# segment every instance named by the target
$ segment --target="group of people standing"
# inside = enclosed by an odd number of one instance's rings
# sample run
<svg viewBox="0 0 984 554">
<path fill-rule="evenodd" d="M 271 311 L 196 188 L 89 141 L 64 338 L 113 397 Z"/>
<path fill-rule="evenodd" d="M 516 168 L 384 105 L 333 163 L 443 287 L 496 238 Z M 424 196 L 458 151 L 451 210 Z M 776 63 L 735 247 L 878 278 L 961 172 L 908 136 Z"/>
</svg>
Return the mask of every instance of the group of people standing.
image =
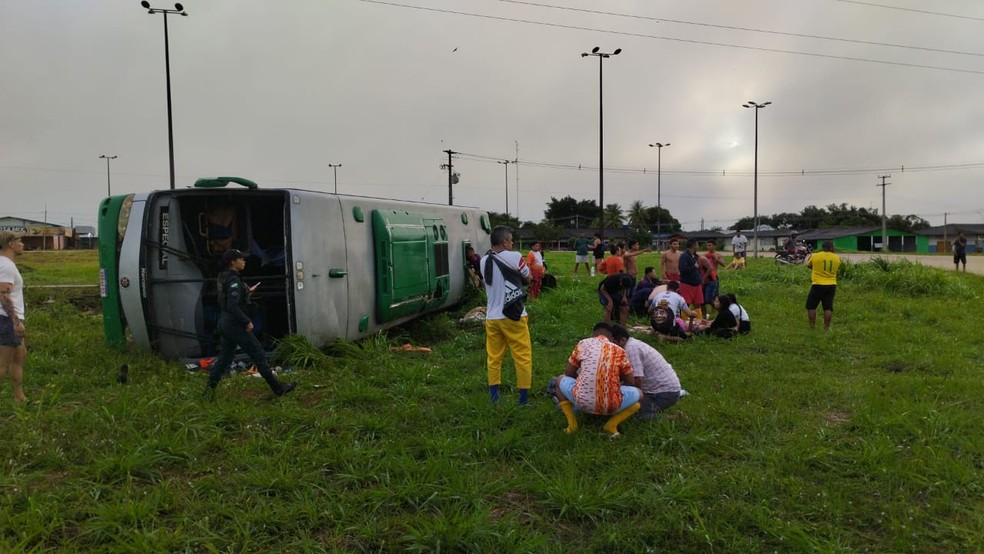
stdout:
<svg viewBox="0 0 984 554">
<path fill-rule="evenodd" d="M 662 336 L 683 340 L 694 333 L 711 332 L 719 336 L 731 336 L 751 330 L 748 315 L 733 296 L 719 295 L 719 269 L 727 266 L 714 241 L 708 241 L 706 253 L 698 253 L 699 242 L 690 238 L 682 251 L 679 240 L 673 239 L 667 250 L 661 253 L 659 270 L 646 266 L 642 280 L 635 282 L 636 255 L 652 250 L 640 250 L 636 242 L 631 243 L 627 251 L 620 244 L 611 248 L 612 255 L 599 263 L 598 268 L 608 275 L 598 283 L 598 298 L 604 309 L 604 323 L 616 321 L 625 326 L 629 314 L 649 316 L 654 330 Z M 709 316 L 712 306 L 719 315 L 712 321 Z M 631 272 L 622 266 L 629 266 L 631 260 Z M 690 318 L 691 324 L 687 324 L 683 318 Z M 740 252 L 744 255 L 743 245 Z"/>
</svg>

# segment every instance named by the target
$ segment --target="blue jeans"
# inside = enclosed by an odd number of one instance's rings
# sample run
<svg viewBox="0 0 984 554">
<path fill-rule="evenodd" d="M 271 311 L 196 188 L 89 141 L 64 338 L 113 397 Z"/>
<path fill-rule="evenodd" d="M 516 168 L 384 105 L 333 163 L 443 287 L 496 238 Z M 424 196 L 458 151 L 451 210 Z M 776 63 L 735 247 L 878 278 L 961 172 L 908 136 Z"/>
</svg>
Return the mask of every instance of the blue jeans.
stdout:
<svg viewBox="0 0 984 554">
<path fill-rule="evenodd" d="M 640 402 L 641 392 L 637 387 L 623 385 L 619 387 L 622 397 L 622 402 L 617 412 L 614 413 L 619 413 L 635 403 Z M 563 376 L 558 384 L 559 389 L 564 397 L 570 402 L 576 412 L 582 411 L 575 401 L 573 393 L 573 388 L 576 383 L 576 379 L 568 376 Z M 614 415 L 612 414 L 597 414 L 600 415 Z"/>
</svg>

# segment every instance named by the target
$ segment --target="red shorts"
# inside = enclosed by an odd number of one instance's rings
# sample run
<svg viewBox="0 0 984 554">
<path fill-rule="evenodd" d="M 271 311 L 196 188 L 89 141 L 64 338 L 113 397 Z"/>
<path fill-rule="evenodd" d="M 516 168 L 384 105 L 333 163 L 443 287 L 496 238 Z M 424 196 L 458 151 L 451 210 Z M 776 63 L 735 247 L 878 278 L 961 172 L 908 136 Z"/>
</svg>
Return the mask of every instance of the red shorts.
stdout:
<svg viewBox="0 0 984 554">
<path fill-rule="evenodd" d="M 685 300 L 688 304 L 695 305 L 702 305 L 704 302 L 702 286 L 698 285 L 691 285 L 683 283 L 680 283 L 679 288 L 679 293 Z"/>
</svg>

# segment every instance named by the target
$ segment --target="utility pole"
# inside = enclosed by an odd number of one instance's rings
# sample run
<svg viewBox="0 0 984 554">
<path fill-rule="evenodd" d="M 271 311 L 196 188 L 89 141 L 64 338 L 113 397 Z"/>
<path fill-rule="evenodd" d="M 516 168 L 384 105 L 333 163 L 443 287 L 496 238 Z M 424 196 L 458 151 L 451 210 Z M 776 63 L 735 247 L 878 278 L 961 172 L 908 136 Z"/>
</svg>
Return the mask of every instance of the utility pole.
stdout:
<svg viewBox="0 0 984 554">
<path fill-rule="evenodd" d="M 117 159 L 118 156 L 114 155 L 113 156 L 101 155 L 99 158 L 106 160 L 107 170 L 107 197 L 111 196 L 110 166 L 110 160 Z"/>
<path fill-rule="evenodd" d="M 336 164 L 328 163 L 329 167 L 333 169 L 334 177 L 334 194 L 337 194 L 337 169 L 343 166 L 341 165 L 343 164 Z"/>
<path fill-rule="evenodd" d="M 442 169 L 446 168 L 448 172 L 448 179 L 449 195 L 448 206 L 453 205 L 453 188 L 454 179 L 452 159 L 452 155 L 458 153 L 449 149 L 444 151 L 444 152 L 448 154 L 448 163 L 441 166 Z"/>
<path fill-rule="evenodd" d="M 943 240 L 944 246 L 944 253 L 949 244 L 947 234 L 947 219 L 948 213 L 944 211 L 944 242 Z"/>
<path fill-rule="evenodd" d="M 515 144 L 516 154 L 515 158 L 513 162 L 515 164 L 514 167 L 516 187 L 516 197 L 517 215 L 517 219 L 521 218 L 520 217 L 519 196 L 519 177 L 518 154 L 519 150 L 518 145 L 518 140 L 515 140 Z"/>
<path fill-rule="evenodd" d="M 508 164 L 513 163 L 512 161 L 508 160 L 498 161 L 497 163 L 504 165 L 505 173 L 505 213 L 507 217 L 509 214 L 508 189 Z"/>
<path fill-rule="evenodd" d="M 891 175 L 881 175 L 877 177 L 883 181 L 875 186 L 882 187 L 882 195 L 883 199 L 882 212 L 882 252 L 888 251 L 887 224 L 885 187 L 892 183 L 886 183 L 886 179 L 891 177 Z"/>
</svg>

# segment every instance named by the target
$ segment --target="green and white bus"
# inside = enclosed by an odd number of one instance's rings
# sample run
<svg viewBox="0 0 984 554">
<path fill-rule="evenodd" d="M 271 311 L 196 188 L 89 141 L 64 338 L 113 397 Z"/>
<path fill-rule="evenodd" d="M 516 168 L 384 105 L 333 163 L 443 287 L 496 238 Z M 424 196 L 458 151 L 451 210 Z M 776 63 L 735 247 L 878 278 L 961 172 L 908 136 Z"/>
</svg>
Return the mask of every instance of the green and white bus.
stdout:
<svg viewBox="0 0 984 554">
<path fill-rule="evenodd" d="M 218 306 L 215 281 L 222 252 L 235 247 L 248 255 L 242 276 L 249 285 L 261 283 L 253 295 L 254 323 L 262 342 L 268 345 L 289 334 L 301 334 L 320 346 L 337 339 L 353 340 L 457 303 L 471 284 L 464 257 L 467 245 L 482 253 L 489 248 L 490 224 L 488 214 L 480 209 L 288 189 L 261 189 L 252 181 L 235 177 L 200 179 L 191 188 L 114 196 L 102 200 L 99 210 L 100 287 L 106 338 L 110 344 L 122 347 L 130 343 L 170 359 L 193 359 L 217 354 Z"/>
</svg>

